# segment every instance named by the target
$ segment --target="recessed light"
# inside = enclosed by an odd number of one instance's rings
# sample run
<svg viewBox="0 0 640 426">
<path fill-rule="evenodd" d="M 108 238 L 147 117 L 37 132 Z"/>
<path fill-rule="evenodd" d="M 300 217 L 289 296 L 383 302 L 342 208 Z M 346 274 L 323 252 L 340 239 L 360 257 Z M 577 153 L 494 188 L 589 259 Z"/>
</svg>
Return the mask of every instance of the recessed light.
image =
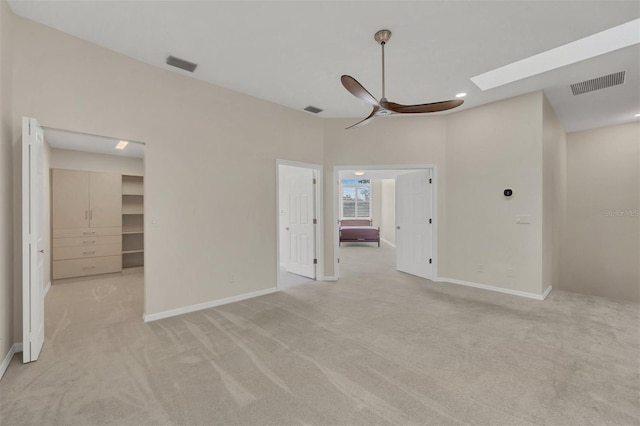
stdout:
<svg viewBox="0 0 640 426">
<path fill-rule="evenodd" d="M 366 173 L 362 170 L 358 170 L 354 171 L 354 174 L 358 176 L 361 176 L 365 174 Z"/>
<path fill-rule="evenodd" d="M 633 116 L 635 117 L 640 117 L 640 113 L 638 113 Z"/>
<path fill-rule="evenodd" d="M 470 78 L 481 90 L 487 90 L 520 80 L 601 55 L 640 43 L 640 33 L 638 29 L 640 19 L 636 19 L 623 24 L 543 52 Z"/>
<path fill-rule="evenodd" d="M 120 141 L 116 146 L 115 148 L 120 150 L 124 150 L 127 145 L 128 145 L 128 141 Z"/>
<path fill-rule="evenodd" d="M 464 92 L 462 92 L 455 95 L 457 96 L 455 97 L 460 98 L 464 97 L 468 94 Z"/>
</svg>

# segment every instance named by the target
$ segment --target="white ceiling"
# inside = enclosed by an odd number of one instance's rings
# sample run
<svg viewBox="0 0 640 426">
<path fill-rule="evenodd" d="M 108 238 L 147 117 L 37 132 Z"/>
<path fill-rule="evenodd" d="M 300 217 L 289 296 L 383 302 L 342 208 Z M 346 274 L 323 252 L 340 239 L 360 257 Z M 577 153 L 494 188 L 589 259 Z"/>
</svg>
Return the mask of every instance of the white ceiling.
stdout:
<svg viewBox="0 0 640 426">
<path fill-rule="evenodd" d="M 460 91 L 468 92 L 465 104 L 456 111 L 543 89 L 568 132 L 632 121 L 640 109 L 640 46 L 636 45 L 483 92 L 470 81 L 471 77 L 593 34 L 640 17 L 640 1 L 309 1 L 48 1 L 12 0 L 10 5 L 17 14 L 154 65 L 299 110 L 310 104 L 323 109 L 320 117 L 364 117 L 370 112 L 370 107 L 347 92 L 340 83 L 340 75 L 348 74 L 356 78 L 376 97 L 381 97 L 380 48 L 372 38 L 378 29 L 387 28 L 394 33 L 386 48 L 386 94 L 390 101 L 406 104 L 433 102 L 452 98 Z M 616 72 L 626 70 L 625 85 L 573 97 L 569 84 Z M 193 75 L 164 65 L 165 57 L 170 54 L 197 63 L 198 68 Z"/>
<path fill-rule="evenodd" d="M 44 128 L 44 139 L 52 148 L 88 152 L 127 157 L 140 158 L 144 158 L 144 143 L 130 141 L 123 150 L 115 149 L 115 147 L 121 140 L 106 137 L 50 128 Z"/>
</svg>

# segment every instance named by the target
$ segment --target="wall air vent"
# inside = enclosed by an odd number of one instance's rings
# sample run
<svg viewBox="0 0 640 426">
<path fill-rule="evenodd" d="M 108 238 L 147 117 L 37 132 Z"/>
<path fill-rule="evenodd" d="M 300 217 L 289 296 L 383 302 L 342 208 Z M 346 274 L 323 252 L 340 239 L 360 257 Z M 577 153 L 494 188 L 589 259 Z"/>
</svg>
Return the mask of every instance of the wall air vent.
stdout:
<svg viewBox="0 0 640 426">
<path fill-rule="evenodd" d="M 169 55 L 166 59 L 166 64 L 175 67 L 185 70 L 189 72 L 194 72 L 198 65 L 194 63 Z"/>
<path fill-rule="evenodd" d="M 625 71 L 621 71 L 612 74 L 595 78 L 577 83 L 571 85 L 571 89 L 574 96 L 598 90 L 614 86 L 623 84 L 625 79 Z"/>
<path fill-rule="evenodd" d="M 323 111 L 324 110 L 313 106 L 308 106 L 303 110 L 316 114 Z"/>
</svg>

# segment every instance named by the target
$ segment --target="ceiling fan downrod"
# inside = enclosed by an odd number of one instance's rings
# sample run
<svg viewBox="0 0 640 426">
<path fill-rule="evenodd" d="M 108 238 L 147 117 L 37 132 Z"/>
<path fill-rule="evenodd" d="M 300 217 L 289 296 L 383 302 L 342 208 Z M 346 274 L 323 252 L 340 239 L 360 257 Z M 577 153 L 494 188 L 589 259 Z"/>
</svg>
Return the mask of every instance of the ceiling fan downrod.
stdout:
<svg viewBox="0 0 640 426">
<path fill-rule="evenodd" d="M 382 97 L 381 101 L 386 101 L 385 88 L 385 46 L 386 42 L 390 39 L 391 35 L 391 30 L 384 29 L 379 31 L 374 35 L 374 39 L 381 45 L 382 51 Z"/>
</svg>

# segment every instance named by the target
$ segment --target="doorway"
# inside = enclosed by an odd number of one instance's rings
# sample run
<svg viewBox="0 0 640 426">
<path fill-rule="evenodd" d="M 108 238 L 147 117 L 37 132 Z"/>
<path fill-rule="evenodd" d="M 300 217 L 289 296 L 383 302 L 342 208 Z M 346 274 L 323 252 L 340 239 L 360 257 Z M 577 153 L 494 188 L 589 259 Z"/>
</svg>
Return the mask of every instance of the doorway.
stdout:
<svg viewBox="0 0 640 426">
<path fill-rule="evenodd" d="M 126 289 L 125 301 L 131 301 L 131 313 L 138 317 L 142 316 L 144 304 L 144 147 L 143 143 L 40 126 L 34 118 L 24 118 L 23 123 L 23 150 L 37 161 L 23 161 L 23 194 L 23 223 L 29 228 L 41 233 L 42 243 L 37 251 L 28 243 L 34 239 L 23 232 L 23 362 L 36 361 L 45 339 L 44 327 L 47 322 L 57 321 L 56 311 L 76 312 L 96 302 L 108 302 L 118 288 Z M 87 315 L 99 324 L 101 320 L 113 320 L 114 312 L 93 307 Z M 32 268 L 34 256 L 42 258 L 37 269 Z M 46 306 L 55 306 L 54 311 L 45 310 Z"/>
<path fill-rule="evenodd" d="M 317 165 L 281 160 L 277 160 L 276 169 L 277 205 L 277 285 L 279 289 L 312 282 L 319 279 L 322 269 L 322 251 L 321 247 L 322 223 L 321 179 L 322 167 Z"/>
<path fill-rule="evenodd" d="M 340 279 L 340 266 L 350 259 L 357 259 L 357 271 L 367 271 L 366 261 L 362 260 L 370 255 L 374 263 L 386 263 L 393 262 L 396 270 L 428 279 L 437 278 L 437 194 L 436 185 L 437 169 L 435 165 L 376 165 L 338 166 L 334 167 L 334 217 L 336 225 L 334 229 L 334 264 L 335 278 Z M 371 242 L 340 244 L 340 225 L 342 220 L 355 219 L 368 220 L 374 229 L 379 228 L 379 237 L 387 257 L 383 259 Z M 356 185 L 355 201 L 356 209 L 352 207 L 352 186 Z M 350 249 L 359 251 L 355 258 L 353 253 L 346 251 Z M 375 272 L 376 268 L 372 263 L 371 270 Z"/>
</svg>

